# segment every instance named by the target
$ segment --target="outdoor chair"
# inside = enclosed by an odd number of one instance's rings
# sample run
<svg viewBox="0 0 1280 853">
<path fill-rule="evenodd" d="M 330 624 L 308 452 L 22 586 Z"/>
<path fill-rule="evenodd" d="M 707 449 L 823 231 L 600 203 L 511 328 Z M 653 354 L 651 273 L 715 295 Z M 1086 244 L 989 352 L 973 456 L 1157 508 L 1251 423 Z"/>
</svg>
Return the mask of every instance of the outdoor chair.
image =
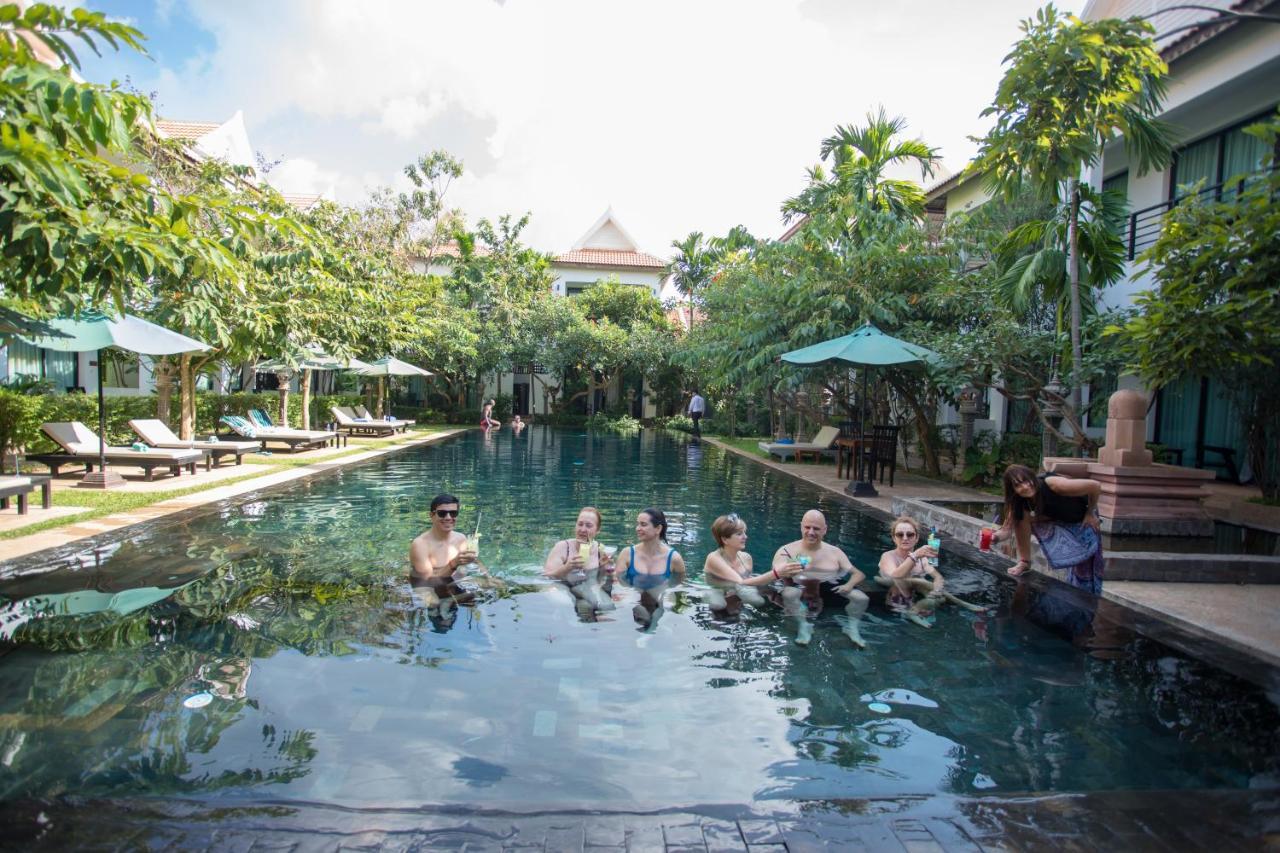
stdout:
<svg viewBox="0 0 1280 853">
<path fill-rule="evenodd" d="M 339 430 L 346 430 L 349 435 L 384 436 L 392 435 L 400 429 L 391 422 L 357 418 L 354 411 L 347 407 L 331 406 L 330 410 L 334 417 Z"/>
<path fill-rule="evenodd" d="M 899 427 L 895 425 L 873 425 L 869 442 L 863 448 L 863 462 L 866 467 L 866 478 L 868 482 L 878 474 L 879 483 L 883 483 L 885 468 L 889 468 L 890 488 L 894 483 L 897 460 L 897 448 Z"/>
<path fill-rule="evenodd" d="M 128 421 L 131 428 L 145 443 L 155 448 L 170 449 L 193 449 L 207 452 L 211 457 L 214 465 L 219 465 L 222 457 L 233 456 L 236 465 L 242 464 L 243 456 L 259 449 L 260 445 L 258 441 L 210 441 L 184 440 L 175 435 L 165 423 L 158 419 L 136 419 Z"/>
<path fill-rule="evenodd" d="M 7 509 L 9 505 L 9 500 L 16 497 L 18 515 L 25 515 L 28 511 L 28 495 L 39 487 L 42 492 L 42 508 L 51 509 L 51 477 L 45 476 L 28 475 L 26 476 L 0 476 L 0 509 Z"/>
<path fill-rule="evenodd" d="M 757 447 L 770 455 L 777 455 L 783 462 L 793 455 L 798 457 L 806 453 L 811 453 L 818 455 L 835 456 L 835 442 L 839 435 L 839 427 L 831 426 L 823 426 L 810 442 L 799 442 L 787 444 L 774 442 L 759 442 Z"/>
<path fill-rule="evenodd" d="M 406 431 L 408 426 L 413 426 L 416 422 L 413 420 L 404 420 L 394 417 L 387 422 L 400 427 L 402 432 Z M 366 407 L 362 406 L 356 406 L 353 410 L 357 417 L 371 420 L 375 420 Z"/>
<path fill-rule="evenodd" d="M 60 466 L 68 464 L 84 464 L 88 474 L 100 463 L 101 439 L 81 422 L 50 422 L 42 424 L 41 430 L 63 449 L 61 453 L 30 454 L 25 458 L 47 465 L 53 477 L 58 476 Z M 210 466 L 209 454 L 202 450 L 190 449 L 152 449 L 137 451 L 129 447 L 105 447 L 106 465 L 142 467 L 146 481 L 152 481 L 155 468 L 167 469 L 176 478 L 185 467 L 193 476 L 196 472 L 196 464 L 203 460 L 207 471 Z"/>
<path fill-rule="evenodd" d="M 219 422 L 225 425 L 242 438 L 259 441 L 262 450 L 267 450 L 267 441 L 285 444 L 292 453 L 300 447 L 306 449 L 322 447 L 332 442 L 336 443 L 338 436 L 336 432 L 305 430 L 296 430 L 279 427 L 262 428 L 250 423 L 247 419 L 241 416 L 229 415 L 221 417 Z"/>
</svg>

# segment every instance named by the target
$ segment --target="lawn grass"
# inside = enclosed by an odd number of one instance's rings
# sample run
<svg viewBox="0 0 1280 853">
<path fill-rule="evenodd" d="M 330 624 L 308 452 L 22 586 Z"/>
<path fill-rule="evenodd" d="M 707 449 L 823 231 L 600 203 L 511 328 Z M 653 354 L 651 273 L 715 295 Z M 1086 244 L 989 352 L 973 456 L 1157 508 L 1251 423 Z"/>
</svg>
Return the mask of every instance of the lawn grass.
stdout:
<svg viewBox="0 0 1280 853">
<path fill-rule="evenodd" d="M 758 437 L 754 438 L 744 437 L 730 437 L 707 434 L 707 438 L 713 438 L 721 443 L 760 458 L 769 458 L 769 454 L 763 451 L 758 447 L 758 443 L 764 439 Z"/>
<path fill-rule="evenodd" d="M 194 485 L 162 491 L 141 492 L 55 489 L 52 494 L 53 505 L 87 507 L 84 512 L 41 521 L 28 525 L 0 532 L 0 542 L 117 513 L 130 511 L 168 500 L 262 477 L 281 470 L 327 462 L 370 450 L 375 450 L 404 443 L 409 440 L 464 427 L 447 425 L 423 425 L 391 439 L 366 439 L 323 457 L 289 458 L 286 454 L 266 456 L 252 456 L 251 469 L 240 475 L 226 479 L 205 481 Z"/>
</svg>

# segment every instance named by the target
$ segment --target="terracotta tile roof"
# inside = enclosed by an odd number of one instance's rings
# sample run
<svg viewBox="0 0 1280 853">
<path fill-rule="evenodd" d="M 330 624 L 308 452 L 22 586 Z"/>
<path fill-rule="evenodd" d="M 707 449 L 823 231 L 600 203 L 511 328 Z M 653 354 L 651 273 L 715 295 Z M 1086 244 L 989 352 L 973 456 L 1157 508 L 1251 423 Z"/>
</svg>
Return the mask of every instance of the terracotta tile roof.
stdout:
<svg viewBox="0 0 1280 853">
<path fill-rule="evenodd" d="M 212 122 L 177 121 L 162 119 L 158 119 L 155 123 L 157 128 L 167 138 L 189 141 L 194 141 L 220 127 L 222 123 Z"/>
<path fill-rule="evenodd" d="M 291 206 L 300 211 L 305 211 L 309 209 L 321 200 L 322 196 L 318 194 L 306 194 L 280 193 L 281 197 Z"/>
<path fill-rule="evenodd" d="M 584 248 L 563 253 L 556 256 L 553 263 L 583 266 L 609 268 L 632 268 L 657 269 L 665 268 L 666 262 L 654 256 L 642 252 L 622 250 L 609 250 Z"/>
</svg>

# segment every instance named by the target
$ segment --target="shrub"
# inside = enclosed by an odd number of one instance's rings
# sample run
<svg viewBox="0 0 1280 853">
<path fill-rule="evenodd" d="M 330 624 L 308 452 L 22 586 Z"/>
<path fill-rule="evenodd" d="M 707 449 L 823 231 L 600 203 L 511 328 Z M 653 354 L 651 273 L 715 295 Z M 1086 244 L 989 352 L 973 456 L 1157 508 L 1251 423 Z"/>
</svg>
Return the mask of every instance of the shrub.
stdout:
<svg viewBox="0 0 1280 853">
<path fill-rule="evenodd" d="M 598 412 L 586 419 L 586 427 L 590 430 L 595 431 L 621 433 L 631 433 L 639 431 L 641 427 L 640 422 L 631 416 L 623 414 L 616 417 L 611 417 L 603 412 Z"/>
<path fill-rule="evenodd" d="M 655 419 L 655 424 L 661 428 L 666 428 L 693 434 L 693 420 L 686 415 L 682 414 L 678 414 L 663 418 L 659 418 Z"/>
<path fill-rule="evenodd" d="M 40 427 L 43 409 L 41 397 L 20 393 L 4 388 L 0 388 L 0 455 L 0 473 L 3 473 L 3 461 L 8 455 L 33 443 L 41 436 Z"/>
<path fill-rule="evenodd" d="M 999 485 L 1005 468 L 1012 464 L 1022 464 L 1036 471 L 1039 467 L 1042 455 L 1042 439 L 1038 436 L 1015 433 L 1007 433 L 997 439 L 993 432 L 983 432 L 975 436 L 974 446 L 965 452 L 965 466 L 961 475 L 962 482 L 977 487 Z"/>
</svg>

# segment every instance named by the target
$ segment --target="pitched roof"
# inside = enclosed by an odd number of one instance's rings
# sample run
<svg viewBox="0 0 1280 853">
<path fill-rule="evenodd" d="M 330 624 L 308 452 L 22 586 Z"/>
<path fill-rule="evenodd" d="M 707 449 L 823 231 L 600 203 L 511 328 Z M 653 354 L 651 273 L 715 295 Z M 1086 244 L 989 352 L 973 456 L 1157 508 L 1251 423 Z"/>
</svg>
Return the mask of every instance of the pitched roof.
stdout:
<svg viewBox="0 0 1280 853">
<path fill-rule="evenodd" d="M 605 268 L 648 269 L 659 270 L 665 268 L 666 262 L 661 259 L 643 252 L 638 251 L 603 249 L 577 249 L 554 256 L 553 263 L 558 264 Z"/>
<path fill-rule="evenodd" d="M 221 127 L 222 123 L 214 122 L 181 121 L 162 119 L 157 119 L 155 123 L 157 128 L 164 137 L 186 141 L 194 141 Z"/>
<path fill-rule="evenodd" d="M 308 210 L 322 199 L 322 195 L 318 194 L 310 194 L 280 193 L 281 197 L 290 205 L 297 210 L 302 211 Z"/>
</svg>

